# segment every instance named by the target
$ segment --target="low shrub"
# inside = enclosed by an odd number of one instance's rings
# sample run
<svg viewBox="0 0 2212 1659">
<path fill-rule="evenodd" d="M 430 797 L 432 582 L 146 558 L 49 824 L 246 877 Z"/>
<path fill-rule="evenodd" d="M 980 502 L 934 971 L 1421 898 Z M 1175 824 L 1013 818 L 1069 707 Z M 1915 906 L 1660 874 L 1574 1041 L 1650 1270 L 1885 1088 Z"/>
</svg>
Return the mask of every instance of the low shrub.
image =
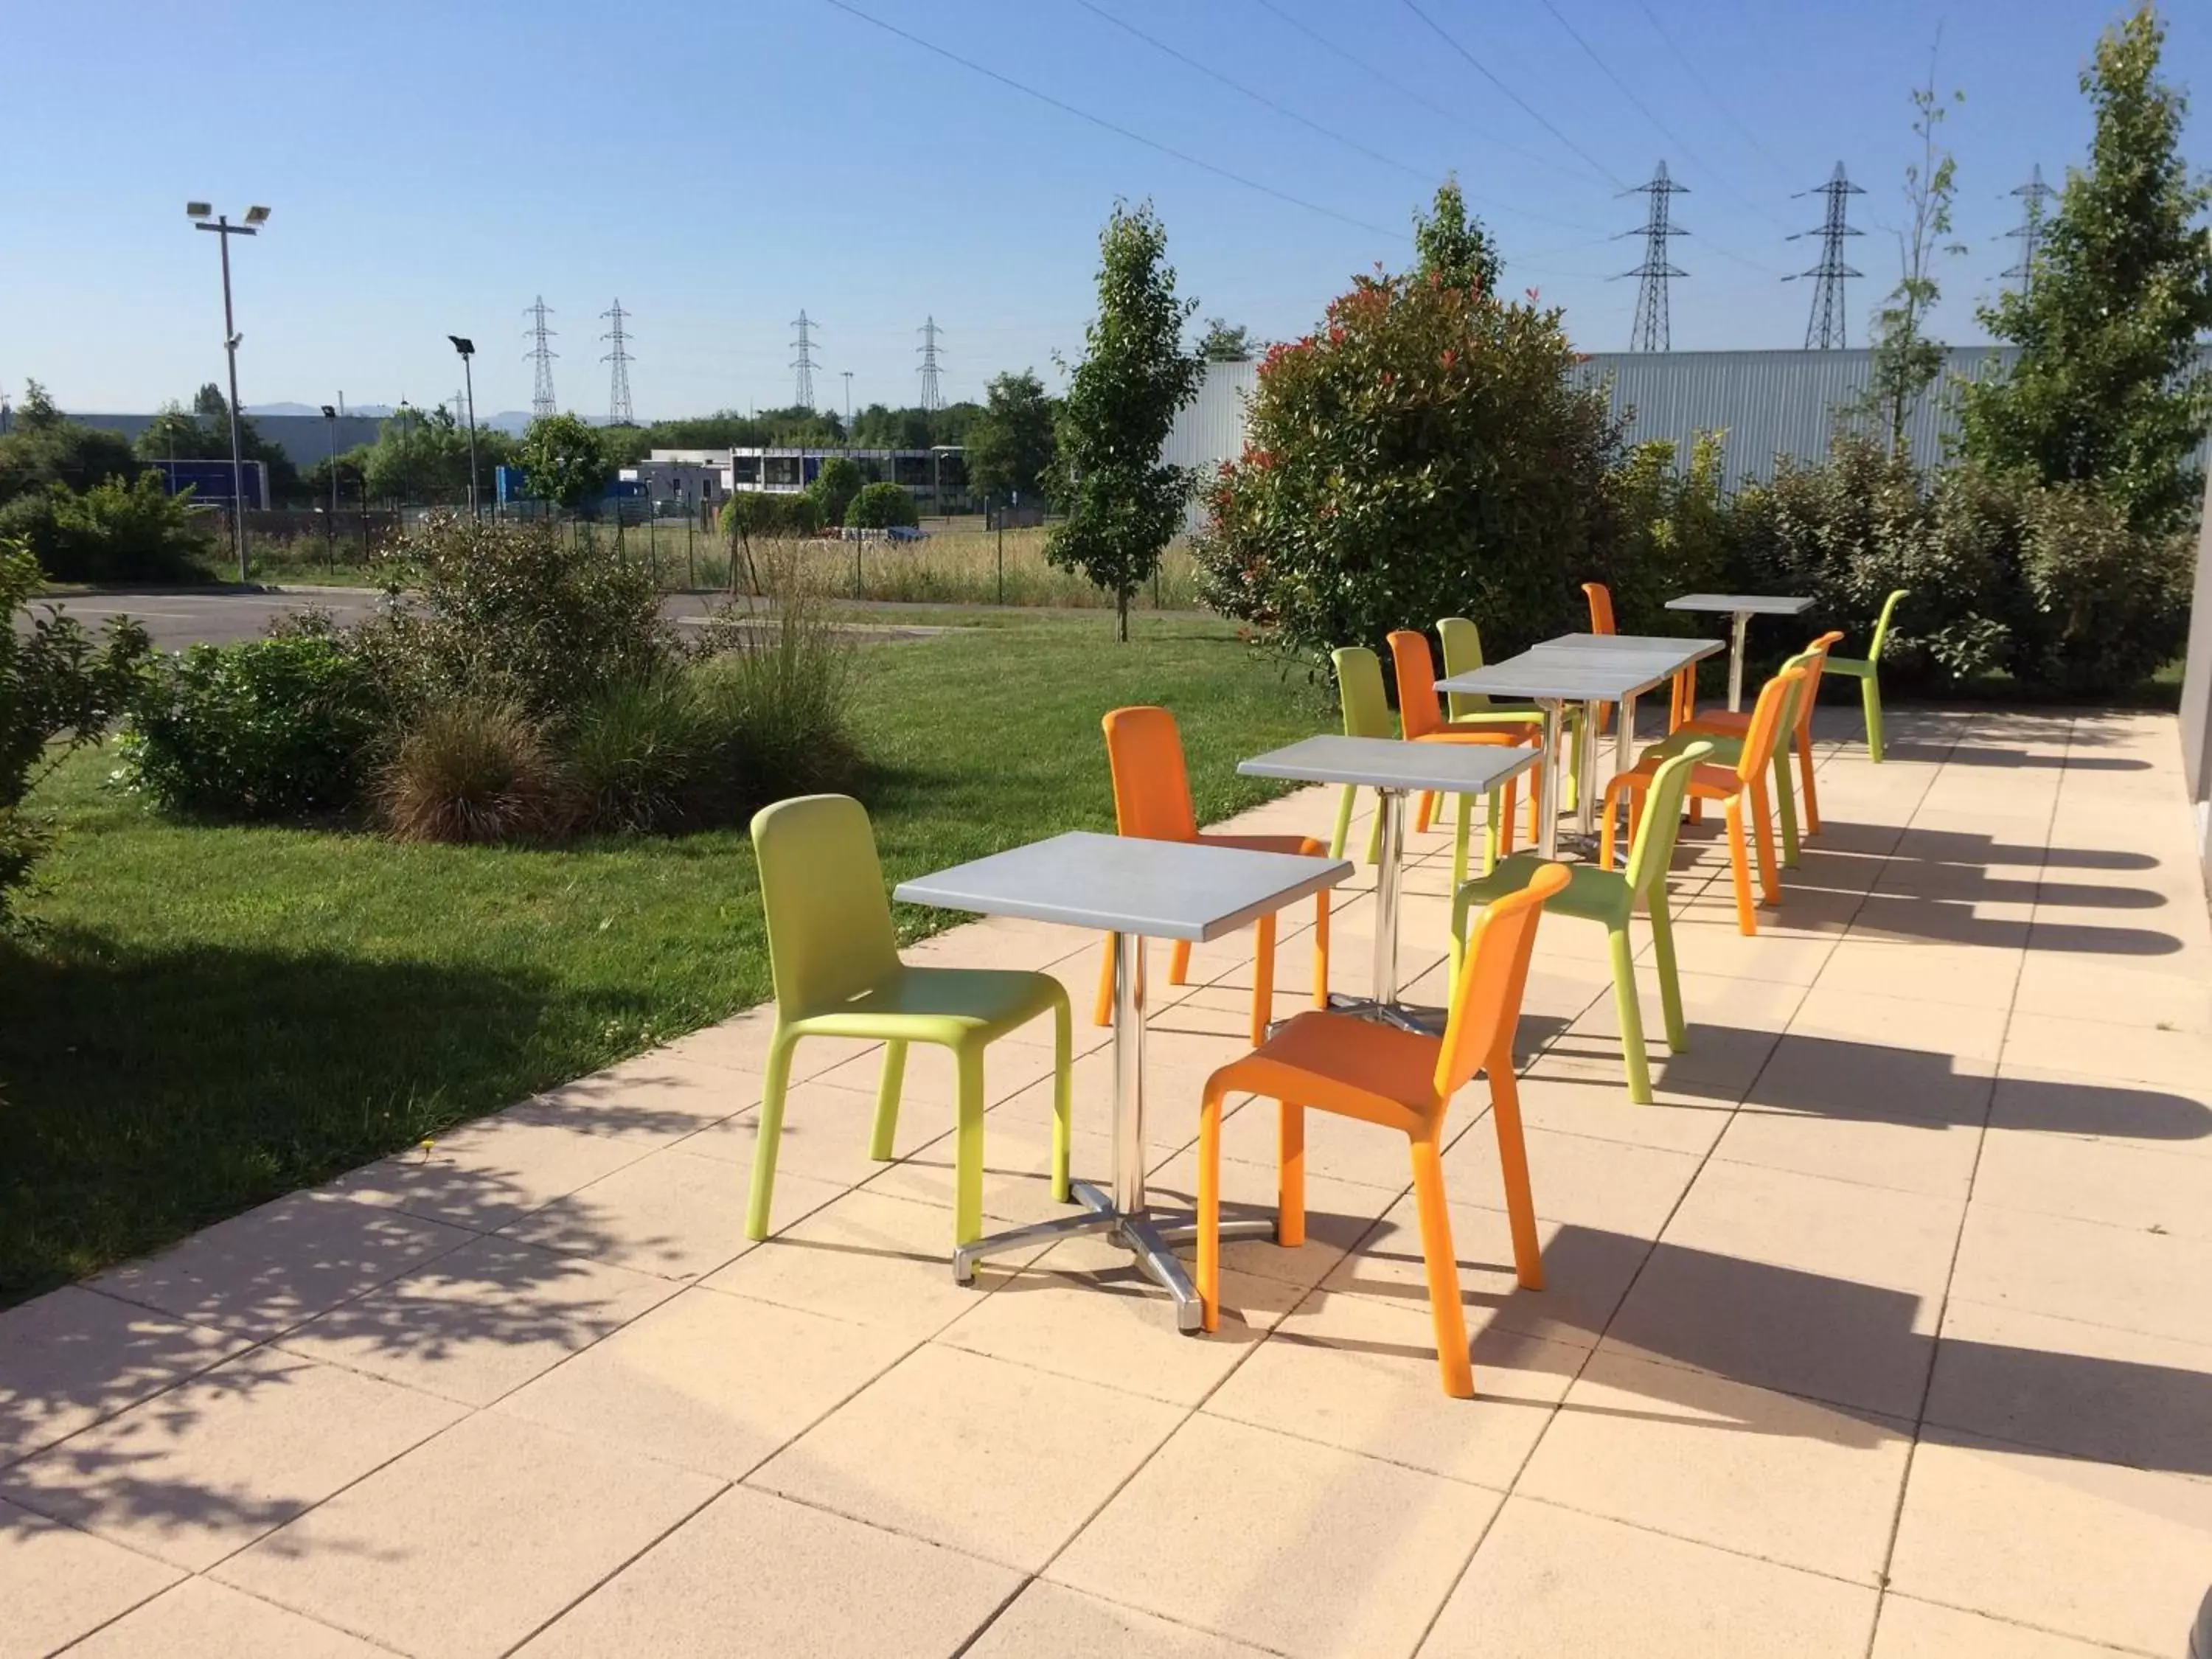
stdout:
<svg viewBox="0 0 2212 1659">
<path fill-rule="evenodd" d="M 404 842 L 489 842 L 559 834 L 570 823 L 567 786 L 540 721 L 514 700 L 460 696 L 420 709 L 399 733 L 376 779 L 375 799 L 381 818 L 393 838 Z"/>
<path fill-rule="evenodd" d="M 721 507 L 718 522 L 724 535 L 737 534 L 747 539 L 785 536 L 811 536 L 823 526 L 822 502 L 809 493 L 775 493 L 756 490 L 733 491 Z"/>
<path fill-rule="evenodd" d="M 846 788 L 858 772 L 859 750 L 852 720 L 855 661 L 850 640 L 822 613 L 816 603 L 787 581 L 775 611 L 763 614 L 726 607 L 711 620 L 703 637 L 703 654 L 692 668 L 694 684 L 717 738 L 732 796 L 728 808 L 736 817 L 784 796 Z"/>
<path fill-rule="evenodd" d="M 712 819 L 716 797 L 728 798 L 726 739 L 693 672 L 667 669 L 611 684 L 584 708 L 566 742 L 564 754 L 578 828 L 598 832 L 665 832 Z"/>
<path fill-rule="evenodd" d="M 817 504 L 821 526 L 842 526 L 848 508 L 866 483 L 857 463 L 848 456 L 830 456 L 823 460 L 809 491 Z"/>
<path fill-rule="evenodd" d="M 205 580 L 209 573 L 203 562 L 212 546 L 211 526 L 206 516 L 191 511 L 188 494 L 170 496 L 155 473 L 144 472 L 130 482 L 111 477 L 79 493 L 59 483 L 16 497 L 0 508 L 0 536 L 27 544 L 48 580 L 84 582 Z"/>
<path fill-rule="evenodd" d="M 134 696 L 123 746 L 125 780 L 168 811 L 213 817 L 252 818 L 285 817 L 344 810 L 355 805 L 366 778 L 367 758 L 380 729 L 386 705 L 362 659 L 334 636 L 296 634 L 224 646 L 200 645 L 154 661 Z"/>
<path fill-rule="evenodd" d="M 848 527 L 881 529 L 919 525 L 918 512 L 912 495 L 903 487 L 889 482 L 866 484 L 855 495 L 843 518 Z"/>
<path fill-rule="evenodd" d="M 2033 623 L 2014 665 L 2014 672 L 2070 695 L 2094 695 L 2134 688 L 2179 654 L 2187 644 L 2194 536 L 2137 530 L 2130 525 L 2128 503 L 2114 495 L 2070 483 L 2037 491 L 2026 515 L 2021 558 L 2022 584 L 2034 610 Z"/>
</svg>

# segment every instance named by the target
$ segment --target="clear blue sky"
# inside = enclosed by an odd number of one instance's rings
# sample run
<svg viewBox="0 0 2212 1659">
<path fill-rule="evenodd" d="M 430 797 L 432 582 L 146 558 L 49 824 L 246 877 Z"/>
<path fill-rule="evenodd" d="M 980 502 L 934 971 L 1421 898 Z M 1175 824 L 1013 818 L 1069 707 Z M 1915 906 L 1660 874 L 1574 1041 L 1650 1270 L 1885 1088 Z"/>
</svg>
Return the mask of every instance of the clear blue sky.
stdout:
<svg viewBox="0 0 2212 1659">
<path fill-rule="evenodd" d="M 2075 77 L 2116 7 L 2101 0 L 1878 0 L 1778 6 L 1741 1 L 1528 0 L 1417 0 L 1563 139 L 1499 91 L 1400 0 L 1096 0 L 1097 6 L 1349 141 L 1329 138 L 1174 60 L 1074 0 L 852 0 L 862 10 L 1063 101 L 1310 207 L 1247 186 L 1050 107 L 820 0 L 732 4 L 428 3 L 149 5 L 82 0 L 9 7 L 7 246 L 0 251 L 0 388 L 42 380 L 65 409 L 143 410 L 221 374 L 216 239 L 190 229 L 185 201 L 274 207 L 266 234 L 235 250 L 245 401 L 435 402 L 459 381 L 446 333 L 475 337 L 480 411 L 529 406 L 523 309 L 540 292 L 554 308 L 561 401 L 591 414 L 607 405 L 599 313 L 617 296 L 634 315 L 635 408 L 641 419 L 791 400 L 790 322 L 804 308 L 819 325 L 817 403 L 889 401 L 915 400 L 917 330 L 927 314 L 943 325 L 947 398 L 978 395 L 989 374 L 1080 354 L 1099 225 L 1116 195 L 1155 201 L 1185 293 L 1266 338 L 1304 332 L 1354 270 L 1408 261 L 1408 216 L 1453 168 L 1504 246 L 1509 283 L 1561 303 L 1583 349 L 1626 345 L 1636 284 L 1603 279 L 1638 262 L 1643 198 L 1615 197 L 1663 157 L 1692 193 L 1677 199 L 1676 349 L 1799 345 L 1811 284 L 1776 279 L 1812 264 L 1818 201 L 1790 199 L 1843 160 L 1869 194 L 1854 201 L 1852 343 L 1894 272 L 1912 86 L 1942 26 L 1937 81 L 1968 94 L 1944 130 L 1960 160 L 1959 234 L 1972 251 L 1947 266 L 1940 328 L 1956 342 L 1978 337 L 1971 307 L 2014 258 L 2012 189 L 2038 161 L 2054 182 L 2084 150 L 2088 121 Z M 2169 6 L 2168 75 L 2212 100 L 2212 7 Z M 1577 32 L 1650 112 L 1641 112 L 1575 40 Z M 2189 128 L 2196 160 L 2212 164 L 2203 114 Z"/>
</svg>

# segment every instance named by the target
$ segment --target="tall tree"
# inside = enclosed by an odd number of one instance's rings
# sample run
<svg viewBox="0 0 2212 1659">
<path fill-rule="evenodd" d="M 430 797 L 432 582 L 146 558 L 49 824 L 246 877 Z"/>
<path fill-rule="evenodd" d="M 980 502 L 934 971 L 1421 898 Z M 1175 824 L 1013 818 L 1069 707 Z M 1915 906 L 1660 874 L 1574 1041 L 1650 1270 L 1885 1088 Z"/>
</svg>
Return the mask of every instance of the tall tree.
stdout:
<svg viewBox="0 0 2212 1659">
<path fill-rule="evenodd" d="M 1248 328 L 1242 325 L 1231 325 L 1222 317 L 1209 318 L 1197 347 L 1205 362 L 1231 363 L 1248 362 L 1255 355 Z"/>
<path fill-rule="evenodd" d="M 2203 485 L 2188 458 L 2212 420 L 2212 373 L 2192 367 L 2198 337 L 2212 327 L 2212 248 L 2199 222 L 2212 191 L 2191 176 L 2177 145 L 2187 100 L 2158 74 L 2165 28 L 2147 3 L 2103 36 L 2080 85 L 2094 108 L 2095 129 L 2087 169 L 2070 169 L 2028 285 L 1978 312 L 1992 335 L 2021 345 L 2022 356 L 2008 374 L 1961 389 L 1965 453 L 1991 465 L 2027 468 L 2046 481 L 2095 481 L 2113 493 L 2137 529 L 2169 529 L 2191 513 Z"/>
<path fill-rule="evenodd" d="M 1484 295 L 1494 292 L 1504 267 L 1495 244 L 1480 221 L 1469 213 L 1455 176 L 1451 176 L 1437 191 L 1430 213 L 1414 215 L 1414 240 L 1419 276 L 1435 278 L 1449 286 L 1469 287 Z"/>
<path fill-rule="evenodd" d="M 966 436 L 967 475 L 972 488 L 989 497 L 1001 499 L 1018 495 L 1039 495 L 1054 454 L 1054 407 L 1041 380 L 1030 369 L 1017 374 L 1002 374 L 989 382 L 984 410 Z"/>
<path fill-rule="evenodd" d="M 58 410 L 44 386 L 32 380 L 26 384 L 24 404 L 8 434 L 0 436 L 0 503 L 57 483 L 81 493 L 113 477 L 129 482 L 140 470 L 128 443 L 117 434 L 86 427 Z"/>
<path fill-rule="evenodd" d="M 1059 424 L 1058 447 L 1066 477 L 1067 518 L 1048 541 L 1047 557 L 1058 567 L 1079 570 L 1116 597 L 1117 639 L 1127 641 L 1129 600 L 1158 567 L 1163 552 L 1179 526 L 1189 485 L 1186 470 L 1164 462 L 1161 452 L 1177 411 L 1194 396 L 1203 372 L 1202 359 L 1183 346 L 1183 331 L 1197 303 L 1176 297 L 1174 270 L 1164 264 L 1165 229 L 1148 202 L 1132 209 L 1118 203 L 1101 237 L 1097 315 L 1086 329 L 1087 356 L 1073 372 Z"/>
<path fill-rule="evenodd" d="M 571 512 L 600 489 L 611 471 L 600 434 L 572 413 L 540 416 L 531 422 L 519 447 L 518 456 L 531 495 Z"/>
<path fill-rule="evenodd" d="M 1919 158 L 1906 167 L 1904 192 L 1910 217 L 1898 231 L 1901 279 L 1876 313 L 1868 386 L 1858 404 L 1859 411 L 1885 422 L 1892 453 L 1904 447 L 1906 419 L 1915 404 L 1941 374 L 1948 348 L 1925 334 L 1926 319 L 1941 295 L 1935 263 L 1938 256 L 1963 254 L 1964 244 L 1942 240 L 1951 234 L 1955 179 L 1955 158 L 1938 143 L 1938 130 L 1948 112 L 1947 102 L 1936 93 L 1932 52 L 1928 82 L 1910 94 L 1915 113 L 1911 129 L 1921 145 Z M 1964 94 L 1954 90 L 1948 105 L 1963 103 Z"/>
</svg>

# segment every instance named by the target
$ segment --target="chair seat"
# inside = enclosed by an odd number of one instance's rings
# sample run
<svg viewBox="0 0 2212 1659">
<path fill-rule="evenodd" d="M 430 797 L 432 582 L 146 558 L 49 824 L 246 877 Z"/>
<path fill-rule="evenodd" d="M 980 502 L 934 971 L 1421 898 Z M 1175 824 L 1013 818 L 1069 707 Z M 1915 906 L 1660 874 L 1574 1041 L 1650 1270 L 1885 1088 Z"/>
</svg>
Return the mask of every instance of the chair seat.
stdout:
<svg viewBox="0 0 2212 1659">
<path fill-rule="evenodd" d="M 1440 1040 L 1346 1014 L 1309 1011 L 1292 1018 L 1252 1053 L 1215 1071 L 1212 1079 L 1228 1091 L 1295 1103 L 1407 1130 L 1427 1118 L 1434 1106 L 1435 1075 L 1441 1048 Z"/>
<path fill-rule="evenodd" d="M 1201 831 L 1196 838 L 1200 844 L 1243 850 L 1280 853 L 1310 856 L 1325 854 L 1327 844 L 1315 838 L 1296 834 L 1222 834 Z"/>
<path fill-rule="evenodd" d="M 1670 738 L 1687 732 L 1717 736 L 1741 737 L 1748 732 L 1751 716 L 1748 711 L 1717 710 L 1693 717 L 1669 734 Z"/>
<path fill-rule="evenodd" d="M 1690 775 L 1686 793 L 1698 799 L 1723 800 L 1736 794 L 1744 787 L 1735 766 L 1698 762 Z M 1634 769 L 1616 775 L 1607 787 L 1608 799 L 1616 788 L 1641 789 L 1650 785 L 1658 763 L 1671 757 L 1659 752 L 1664 744 L 1656 743 L 1647 749 Z M 1730 740 L 1705 738 L 1714 743 L 1717 750 Z"/>
<path fill-rule="evenodd" d="M 957 1046 L 993 1039 L 1053 1010 L 1065 994 L 1065 988 L 1053 976 L 1031 970 L 903 967 L 838 1007 L 812 1010 L 786 1023 L 794 1031 L 807 1036 L 842 1036 Z"/>
<path fill-rule="evenodd" d="M 1717 763 L 1732 769 L 1741 758 L 1743 736 L 1686 726 L 1648 746 L 1639 757 L 1635 772 L 1646 775 L 1662 762 L 1680 753 L 1694 743 L 1705 743 L 1711 747 L 1716 759 L 1699 769 Z"/>
<path fill-rule="evenodd" d="M 1497 727 L 1489 729 L 1451 728 L 1425 733 L 1410 740 L 1419 743 L 1439 743 L 1500 746 L 1518 746 L 1528 739 L 1523 735 L 1528 728 Z"/>
<path fill-rule="evenodd" d="M 1547 901 L 1547 910 L 1613 925 L 1626 918 L 1632 911 L 1633 897 L 1625 873 L 1586 864 L 1569 866 L 1569 884 Z M 1471 903 L 1486 906 L 1525 888 L 1546 863 L 1534 853 L 1522 852 L 1501 861 L 1491 873 L 1466 882 L 1459 890 Z"/>
<path fill-rule="evenodd" d="M 1831 654 L 1826 659 L 1823 670 L 1824 674 L 1842 674 L 1850 678 L 1865 679 L 1875 678 L 1878 665 L 1870 660 L 1849 659 Z"/>
</svg>

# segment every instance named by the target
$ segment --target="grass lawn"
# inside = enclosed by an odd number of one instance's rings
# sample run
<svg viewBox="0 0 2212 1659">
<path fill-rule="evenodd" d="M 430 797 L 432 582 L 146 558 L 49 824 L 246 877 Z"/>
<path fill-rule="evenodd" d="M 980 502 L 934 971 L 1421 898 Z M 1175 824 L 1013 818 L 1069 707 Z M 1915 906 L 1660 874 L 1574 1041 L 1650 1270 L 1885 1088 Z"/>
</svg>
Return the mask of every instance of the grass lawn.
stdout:
<svg viewBox="0 0 2212 1659">
<path fill-rule="evenodd" d="M 764 1000 L 769 983 L 750 844 L 741 829 L 670 840 L 605 841 L 553 850 L 396 846 L 364 833 L 178 826 L 107 787 L 108 755 L 76 756 L 41 792 L 63 834 L 27 910 L 37 930 L 0 956 L 0 1305 L 67 1280 Z M 1108 614 L 1070 619 L 991 616 L 973 630 L 863 652 L 860 720 L 874 774 L 866 787 L 890 880 L 1071 828 L 1112 828 L 1098 717 L 1121 703 L 1165 702 L 1182 720 L 1201 819 L 1219 817 L 1278 791 L 1233 774 L 1237 758 L 1334 723 L 1316 690 L 1250 654 L 1224 623 L 1141 617 L 1127 647 L 1113 643 Z M 900 924 L 916 937 L 961 918 L 908 910 Z"/>
</svg>

